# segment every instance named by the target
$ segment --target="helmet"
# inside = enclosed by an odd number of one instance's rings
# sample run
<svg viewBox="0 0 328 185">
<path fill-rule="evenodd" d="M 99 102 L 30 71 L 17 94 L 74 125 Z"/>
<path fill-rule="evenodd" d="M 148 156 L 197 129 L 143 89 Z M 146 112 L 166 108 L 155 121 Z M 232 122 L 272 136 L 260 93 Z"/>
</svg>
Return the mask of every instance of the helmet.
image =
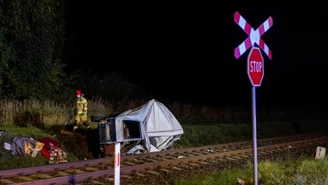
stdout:
<svg viewBox="0 0 328 185">
<path fill-rule="evenodd" d="M 82 95 L 82 91 L 78 89 L 77 91 L 76 89 L 76 94 L 78 95 Z"/>
</svg>

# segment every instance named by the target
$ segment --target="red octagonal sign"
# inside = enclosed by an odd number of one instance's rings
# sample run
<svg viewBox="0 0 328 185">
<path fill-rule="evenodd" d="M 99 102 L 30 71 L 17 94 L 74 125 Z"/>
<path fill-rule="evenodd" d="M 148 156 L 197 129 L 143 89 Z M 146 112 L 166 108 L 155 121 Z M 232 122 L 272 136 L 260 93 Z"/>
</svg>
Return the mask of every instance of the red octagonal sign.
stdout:
<svg viewBox="0 0 328 185">
<path fill-rule="evenodd" d="M 264 60 L 261 53 L 260 48 L 256 47 L 252 47 L 252 48 L 248 56 L 247 65 L 247 69 L 248 75 L 252 85 L 256 87 L 260 86 L 262 82 L 262 80 L 264 76 Z"/>
</svg>

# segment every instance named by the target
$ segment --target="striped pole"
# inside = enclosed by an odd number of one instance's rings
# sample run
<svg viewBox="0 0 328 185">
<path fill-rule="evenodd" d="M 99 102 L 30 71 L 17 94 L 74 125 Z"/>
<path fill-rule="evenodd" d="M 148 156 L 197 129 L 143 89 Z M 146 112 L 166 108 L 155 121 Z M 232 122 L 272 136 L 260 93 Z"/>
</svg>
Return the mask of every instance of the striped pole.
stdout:
<svg viewBox="0 0 328 185">
<path fill-rule="evenodd" d="M 114 185 L 120 185 L 120 147 L 121 149 L 120 144 L 118 141 L 116 144 L 115 142 L 115 147 L 114 162 L 114 177 L 115 175 L 114 181 Z"/>
</svg>

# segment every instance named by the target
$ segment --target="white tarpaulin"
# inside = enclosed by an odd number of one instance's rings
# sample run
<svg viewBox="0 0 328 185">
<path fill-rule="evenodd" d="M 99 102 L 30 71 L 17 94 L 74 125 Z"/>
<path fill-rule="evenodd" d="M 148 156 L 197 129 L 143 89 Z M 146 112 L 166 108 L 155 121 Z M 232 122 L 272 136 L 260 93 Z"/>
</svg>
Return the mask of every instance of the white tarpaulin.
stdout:
<svg viewBox="0 0 328 185">
<path fill-rule="evenodd" d="M 145 104 L 137 108 L 126 111 L 122 113 L 115 118 L 115 122 L 119 123 L 125 121 L 136 121 L 142 124 L 144 128 L 141 128 L 142 135 L 145 143 L 145 147 L 149 150 L 152 145 L 156 147 L 157 149 L 162 150 L 169 148 L 176 142 L 183 133 L 183 129 L 179 122 L 168 108 L 162 103 L 152 99 Z"/>
</svg>

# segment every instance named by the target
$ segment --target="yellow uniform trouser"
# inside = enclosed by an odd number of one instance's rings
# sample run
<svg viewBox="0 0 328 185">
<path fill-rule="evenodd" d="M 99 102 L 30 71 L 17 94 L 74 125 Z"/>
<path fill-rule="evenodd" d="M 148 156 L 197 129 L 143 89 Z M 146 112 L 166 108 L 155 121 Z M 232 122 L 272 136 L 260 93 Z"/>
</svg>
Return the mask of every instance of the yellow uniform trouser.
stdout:
<svg viewBox="0 0 328 185">
<path fill-rule="evenodd" d="M 77 127 L 78 126 L 82 124 L 86 124 L 86 126 L 89 126 L 90 125 L 88 121 L 87 115 L 83 114 L 85 115 L 76 115 L 75 119 Z"/>
</svg>

